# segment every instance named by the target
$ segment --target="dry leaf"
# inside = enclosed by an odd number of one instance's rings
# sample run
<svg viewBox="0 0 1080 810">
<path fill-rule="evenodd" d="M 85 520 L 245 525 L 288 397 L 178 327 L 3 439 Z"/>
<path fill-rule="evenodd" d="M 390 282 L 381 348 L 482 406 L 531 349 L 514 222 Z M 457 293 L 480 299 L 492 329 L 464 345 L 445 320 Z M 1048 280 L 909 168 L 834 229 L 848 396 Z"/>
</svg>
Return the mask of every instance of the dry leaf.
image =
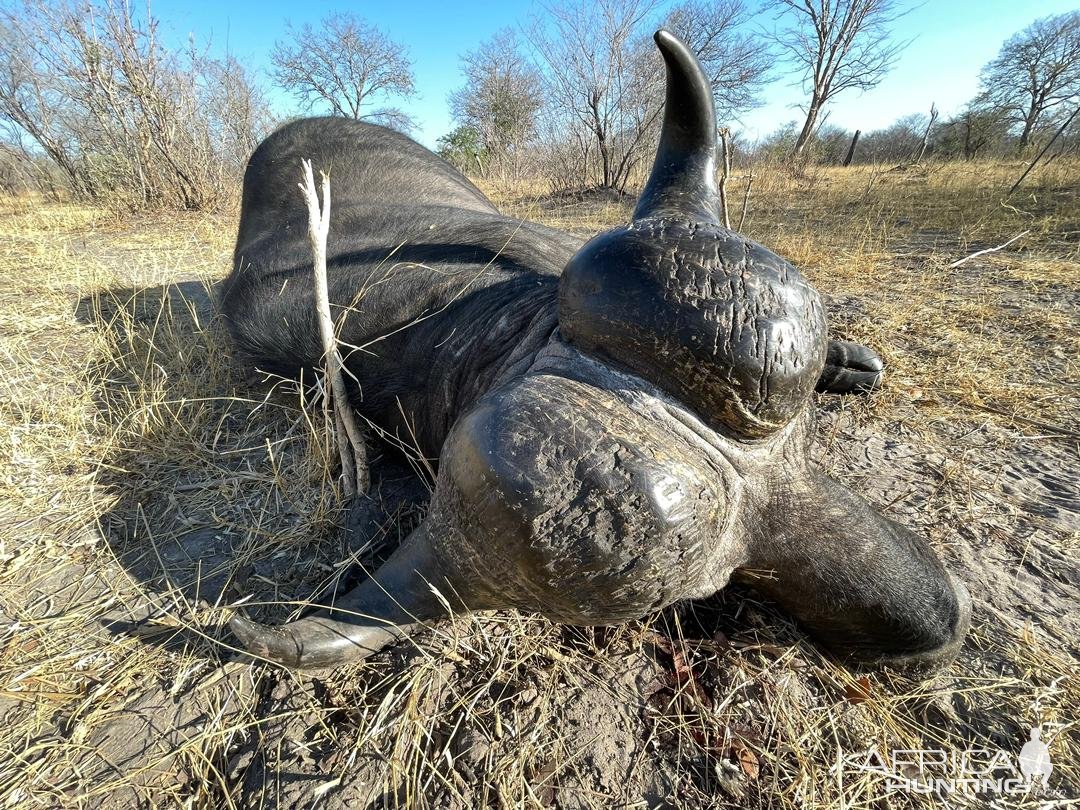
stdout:
<svg viewBox="0 0 1080 810">
<path fill-rule="evenodd" d="M 736 748 L 736 755 L 739 765 L 746 776 L 751 779 L 757 779 L 759 775 L 759 763 L 757 757 L 750 749 L 740 746 Z"/>
<path fill-rule="evenodd" d="M 852 682 L 846 685 L 844 690 L 846 699 L 850 702 L 854 704 L 865 702 L 871 698 L 871 686 L 869 678 L 865 675 L 857 678 Z"/>
</svg>

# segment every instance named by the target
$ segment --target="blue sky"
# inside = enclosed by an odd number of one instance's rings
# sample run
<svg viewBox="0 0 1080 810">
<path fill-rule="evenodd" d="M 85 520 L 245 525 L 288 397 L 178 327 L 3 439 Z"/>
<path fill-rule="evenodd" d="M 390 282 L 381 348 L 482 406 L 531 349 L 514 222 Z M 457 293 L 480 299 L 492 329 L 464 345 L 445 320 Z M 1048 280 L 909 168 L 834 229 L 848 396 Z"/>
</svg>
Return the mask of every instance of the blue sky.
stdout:
<svg viewBox="0 0 1080 810">
<path fill-rule="evenodd" d="M 167 37 L 183 42 L 190 35 L 219 55 L 227 50 L 248 66 L 265 74 L 272 43 L 286 33 L 286 21 L 316 23 L 329 11 L 348 11 L 373 23 L 407 46 L 413 62 L 419 96 L 401 105 L 414 116 L 420 126 L 415 136 L 429 147 L 452 127 L 446 96 L 461 84 L 458 58 L 502 27 L 519 26 L 542 9 L 534 0 L 505 0 L 487 3 L 467 0 L 399 0 L 395 2 L 286 2 L 282 0 L 157 0 L 151 5 Z M 912 41 L 889 76 L 875 89 L 863 94 L 853 91 L 835 98 L 828 123 L 868 131 L 886 126 L 906 114 L 924 112 L 935 101 L 945 117 L 960 108 L 977 90 L 979 68 L 995 55 L 1005 39 L 1037 18 L 1076 9 L 1078 0 L 927 0 L 920 5 L 906 3 L 913 9 L 893 26 L 897 38 Z M 798 117 L 803 94 L 794 77 L 778 72 L 764 95 L 765 105 L 743 117 L 741 124 L 750 140 Z M 297 111 L 289 98 L 276 92 L 272 98 L 280 114 Z M 771 25 L 770 17 L 758 16 L 758 24 Z"/>
</svg>

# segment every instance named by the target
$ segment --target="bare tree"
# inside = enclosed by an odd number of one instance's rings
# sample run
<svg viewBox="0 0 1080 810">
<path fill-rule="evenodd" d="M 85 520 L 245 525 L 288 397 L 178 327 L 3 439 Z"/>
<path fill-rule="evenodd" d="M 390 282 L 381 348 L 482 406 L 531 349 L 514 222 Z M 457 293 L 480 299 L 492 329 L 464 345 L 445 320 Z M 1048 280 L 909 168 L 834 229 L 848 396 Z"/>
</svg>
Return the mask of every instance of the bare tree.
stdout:
<svg viewBox="0 0 1080 810">
<path fill-rule="evenodd" d="M 938 150 L 945 155 L 961 155 L 967 160 L 973 160 L 981 154 L 993 150 L 999 150 L 1008 137 L 1008 123 L 999 111 L 971 104 L 939 127 Z"/>
<path fill-rule="evenodd" d="M 477 160 L 484 158 L 488 167 L 493 162 L 504 164 L 512 154 L 535 136 L 537 113 L 542 103 L 541 79 L 535 67 L 523 54 L 515 35 L 510 29 L 503 29 L 461 59 L 466 82 L 463 87 L 450 94 L 451 113 L 458 125 L 475 134 L 478 141 Z"/>
<path fill-rule="evenodd" d="M 773 34 L 792 65 L 803 73 L 803 81 L 810 94 L 805 120 L 791 152 L 794 157 L 801 156 L 817 125 L 823 107 L 835 96 L 849 89 L 867 90 L 877 85 L 890 69 L 905 44 L 891 42 L 889 26 L 899 15 L 894 9 L 893 0 L 772 0 L 771 5 L 788 25 Z"/>
<path fill-rule="evenodd" d="M 250 156 L 264 136 L 273 128 L 273 121 L 264 91 L 255 82 L 245 67 L 231 56 L 221 60 L 199 60 L 199 69 L 207 77 L 207 99 L 216 113 L 211 119 L 212 137 L 218 142 L 218 148 L 236 170 L 242 171 Z"/>
<path fill-rule="evenodd" d="M 293 93 L 309 110 L 325 104 L 334 115 L 369 120 L 406 130 L 412 128 L 412 121 L 406 113 L 396 107 L 384 106 L 373 110 L 368 107 L 377 100 L 385 104 L 389 97 L 408 98 L 415 93 L 412 64 L 403 45 L 393 40 L 377 28 L 350 14 L 335 13 L 324 17 L 318 30 L 307 24 L 298 29 L 289 26 L 290 39 L 275 42 L 271 57 L 274 81 L 284 89 Z"/>
<path fill-rule="evenodd" d="M 129 4 L 98 0 L 66 1 L 31 0 L 0 8 L 0 122 L 21 141 L 23 135 L 62 170 L 76 193 L 127 208 L 165 207 L 203 209 L 223 204 L 232 194 L 242 165 L 269 122 L 261 95 L 239 63 L 210 59 L 191 46 L 186 53 L 169 50 L 160 42 L 157 20 L 146 10 L 139 12 Z"/>
<path fill-rule="evenodd" d="M 760 94 L 773 64 L 773 55 L 763 41 L 743 30 L 751 15 L 743 0 L 687 0 L 671 9 L 664 25 L 686 42 L 698 57 L 712 85 L 719 121 L 726 121 L 757 106 Z"/>
<path fill-rule="evenodd" d="M 1017 149 L 1022 152 L 1027 148 L 1036 129 L 1046 116 L 1066 107 L 1070 102 L 1080 99 L 1080 10 L 1040 19 L 1006 41 L 997 57 L 983 68 L 981 76 L 982 89 L 977 104 L 999 110 L 1021 130 Z"/>
<path fill-rule="evenodd" d="M 645 151 L 643 147 L 662 107 L 656 85 L 660 76 L 651 48 L 647 47 L 641 33 L 643 22 L 655 11 L 659 0 L 568 0 L 559 5 L 546 6 L 547 18 L 533 21 L 528 33 L 542 70 L 549 131 L 559 133 L 562 139 L 595 146 L 597 186 L 622 190 Z M 593 150 L 586 148 L 584 158 Z"/>
<path fill-rule="evenodd" d="M 663 101 L 663 65 L 649 36 L 660 21 L 686 42 L 697 55 L 711 81 L 721 121 L 755 106 L 771 60 L 764 46 L 741 29 L 750 17 L 743 0 L 685 0 L 657 20 L 658 0 L 552 0 L 543 19 L 535 19 L 527 32 L 541 71 L 545 104 L 540 125 L 547 166 L 556 168 L 560 178 L 555 185 L 568 186 L 572 181 L 622 190 L 655 147 Z"/>
<path fill-rule="evenodd" d="M 23 15 L 10 8 L 5 8 L 0 26 L 0 115 L 11 139 L 26 151 L 22 141 L 25 134 L 64 174 L 73 189 L 84 196 L 95 196 L 84 167 L 80 165 L 70 129 L 70 111 L 65 108 L 65 94 L 62 83 L 52 70 L 47 69 L 37 47 L 43 28 L 33 14 Z M 33 11 L 29 6 L 23 11 Z"/>
</svg>

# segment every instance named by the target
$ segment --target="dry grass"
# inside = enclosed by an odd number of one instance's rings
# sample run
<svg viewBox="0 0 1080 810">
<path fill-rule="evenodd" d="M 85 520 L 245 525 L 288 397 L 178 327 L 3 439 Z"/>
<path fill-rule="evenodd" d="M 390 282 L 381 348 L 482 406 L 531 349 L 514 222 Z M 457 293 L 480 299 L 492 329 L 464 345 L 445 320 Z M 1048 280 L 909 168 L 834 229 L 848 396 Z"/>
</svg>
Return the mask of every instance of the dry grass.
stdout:
<svg viewBox="0 0 1080 810">
<path fill-rule="evenodd" d="M 801 178 L 756 171 L 747 233 L 800 264 L 833 302 L 837 330 L 881 350 L 890 366 L 887 388 L 869 400 L 827 401 L 819 437 L 824 465 L 901 519 L 922 529 L 971 583 L 980 608 L 961 661 L 921 684 L 888 673 L 852 674 L 829 661 L 782 615 L 743 592 L 610 630 L 574 630 L 513 613 L 460 619 L 368 662 L 312 678 L 231 659 L 224 606 L 243 598 L 281 602 L 280 617 L 398 540 L 415 514 L 390 515 L 381 534 L 360 544 L 341 533 L 345 516 L 331 482 L 324 431 L 301 407 L 296 387 L 246 376 L 209 311 L 203 291 L 227 271 L 234 222 L 208 217 L 120 223 L 95 210 L 22 199 L 0 204 L 0 348 L 4 393 L 0 406 L 0 603 L 6 623 L 0 642 L 0 792 L 7 806 L 307 806 L 351 801 L 357 806 L 625 807 L 652 795 L 689 807 L 937 807 L 942 798 L 886 792 L 882 778 L 837 765 L 843 754 L 876 748 L 1018 749 L 1030 725 L 1042 722 L 1056 768 L 1052 784 L 1062 797 L 1076 799 L 1080 647 L 1071 605 L 1053 597 L 1076 582 L 1077 365 L 1080 294 L 1080 165 L 1060 162 L 1039 171 L 1007 206 L 1000 200 L 1020 166 L 991 164 L 937 166 L 903 172 L 832 169 Z M 549 200 L 535 187 L 487 189 L 499 205 L 524 216 L 588 234 L 627 217 L 630 201 Z M 1029 229 L 1033 233 L 1010 250 L 949 271 L 949 262 Z M 1042 586 L 1031 570 L 1045 574 L 1047 601 L 1024 606 Z M 1029 797 L 1003 800 L 1002 806 L 1038 803 Z M 948 806 L 984 805 L 953 796 Z"/>
</svg>

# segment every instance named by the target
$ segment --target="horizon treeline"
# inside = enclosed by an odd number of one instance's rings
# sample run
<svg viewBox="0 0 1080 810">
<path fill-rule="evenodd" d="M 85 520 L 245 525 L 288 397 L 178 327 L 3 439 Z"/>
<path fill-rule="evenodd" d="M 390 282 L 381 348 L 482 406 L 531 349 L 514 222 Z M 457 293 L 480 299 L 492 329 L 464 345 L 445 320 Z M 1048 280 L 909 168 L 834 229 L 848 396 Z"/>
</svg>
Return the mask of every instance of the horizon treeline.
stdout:
<svg viewBox="0 0 1080 810">
<path fill-rule="evenodd" d="M 1002 43 L 997 56 L 982 68 L 980 90 L 957 113 L 941 117 L 928 90 L 925 113 L 904 116 L 883 129 L 858 133 L 834 126 L 828 120 L 833 98 L 876 87 L 904 52 L 892 29 L 906 9 L 893 0 L 769 0 L 753 12 L 743 0 L 690 0 L 663 6 L 656 0 L 551 0 L 518 28 L 501 30 L 461 57 L 461 84 L 448 98 L 455 127 L 438 139 L 438 153 L 469 175 L 499 179 L 541 178 L 553 191 L 593 188 L 624 190 L 646 172 L 658 138 L 664 94 L 663 68 L 650 35 L 665 26 L 686 41 L 698 56 L 712 87 L 722 134 L 736 167 L 771 163 L 800 170 L 810 164 L 838 165 L 1027 157 L 1045 150 L 1045 160 L 1080 152 L 1080 10 L 1035 20 Z M 149 10 L 110 0 L 22 0 L 0 3 L 0 187 L 10 192 L 32 189 L 97 201 L 122 210 L 223 208 L 235 201 L 244 164 L 255 145 L 276 125 L 263 81 L 232 58 L 212 59 L 192 39 L 182 48 L 167 47 Z M 271 82 L 295 99 L 297 112 L 343 115 L 412 132 L 416 126 L 404 107 L 417 90 L 406 43 L 351 14 L 335 13 L 313 26 L 289 27 L 285 37 L 268 45 Z M 775 81 L 801 82 L 806 98 L 801 115 L 752 143 L 739 132 L 739 116 L 760 105 L 764 88 Z"/>
</svg>

